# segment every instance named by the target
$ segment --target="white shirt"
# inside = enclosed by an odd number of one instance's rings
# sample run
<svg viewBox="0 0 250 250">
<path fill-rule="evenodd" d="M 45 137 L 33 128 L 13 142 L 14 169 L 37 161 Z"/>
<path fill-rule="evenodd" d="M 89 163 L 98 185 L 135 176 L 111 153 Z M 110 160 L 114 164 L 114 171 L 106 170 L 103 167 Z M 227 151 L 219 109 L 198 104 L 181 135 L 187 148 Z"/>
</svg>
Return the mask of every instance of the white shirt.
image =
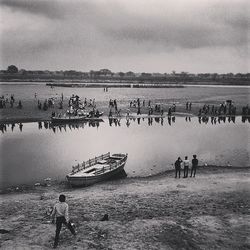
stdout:
<svg viewBox="0 0 250 250">
<path fill-rule="evenodd" d="M 65 202 L 58 202 L 60 203 L 56 203 L 53 209 L 52 214 L 52 218 L 57 217 L 59 217 L 64 216 L 66 220 L 66 222 L 69 222 L 68 204 Z"/>
<path fill-rule="evenodd" d="M 189 166 L 189 160 L 187 159 L 188 160 L 183 160 L 184 167 L 187 166 Z"/>
</svg>

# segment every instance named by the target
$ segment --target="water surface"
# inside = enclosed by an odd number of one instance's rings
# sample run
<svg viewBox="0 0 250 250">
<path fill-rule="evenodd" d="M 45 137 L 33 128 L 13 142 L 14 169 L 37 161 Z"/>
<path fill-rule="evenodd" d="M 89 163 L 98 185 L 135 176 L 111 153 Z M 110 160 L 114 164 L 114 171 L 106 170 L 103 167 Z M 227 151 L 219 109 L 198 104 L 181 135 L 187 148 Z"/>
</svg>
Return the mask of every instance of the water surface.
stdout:
<svg viewBox="0 0 250 250">
<path fill-rule="evenodd" d="M 248 122 L 242 123 L 241 118 L 232 119 L 213 123 L 200 121 L 196 118 L 177 117 L 169 119 L 157 119 L 111 120 L 107 119 L 100 123 L 84 123 L 68 126 L 51 126 L 47 123 L 24 123 L 22 127 L 9 125 L 0 135 L 1 157 L 1 187 L 23 184 L 32 184 L 48 177 L 61 180 L 65 178 L 66 174 L 71 171 L 71 166 L 95 156 L 108 152 L 115 153 L 128 153 L 128 160 L 125 167 L 128 177 L 135 176 L 145 176 L 158 173 L 173 168 L 173 163 L 178 156 L 184 158 L 185 154 L 190 158 L 196 153 L 201 164 L 208 164 L 242 166 L 250 166 L 249 154 L 249 138 L 250 126 Z"/>
</svg>

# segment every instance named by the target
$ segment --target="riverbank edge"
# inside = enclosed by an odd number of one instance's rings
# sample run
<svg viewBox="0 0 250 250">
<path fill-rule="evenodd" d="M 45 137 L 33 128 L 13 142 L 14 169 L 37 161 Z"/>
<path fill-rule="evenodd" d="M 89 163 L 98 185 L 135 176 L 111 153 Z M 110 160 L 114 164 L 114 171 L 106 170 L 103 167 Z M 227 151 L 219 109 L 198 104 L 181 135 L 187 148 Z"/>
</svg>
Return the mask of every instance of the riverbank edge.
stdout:
<svg viewBox="0 0 250 250">
<path fill-rule="evenodd" d="M 109 116 L 105 115 L 99 118 L 98 119 L 94 118 L 93 119 L 89 118 L 85 120 L 79 121 L 74 123 L 89 122 L 93 121 L 94 122 L 104 122 L 104 120 L 111 119 L 134 119 L 141 118 L 145 119 L 152 118 L 159 118 L 157 119 L 163 118 L 168 119 L 170 116 L 166 115 L 160 116 L 162 115 L 149 115 L 145 114 L 139 115 L 130 115 L 128 116 L 124 114 L 123 114 L 119 116 Z M 37 118 L 3 118 L 2 120 L 0 116 L 0 123 L 6 124 L 19 123 L 23 123 L 42 122 L 52 122 L 52 120 L 51 119 Z M 177 112 L 172 114 L 171 117 L 196 117 L 200 117 L 192 113 L 183 113 Z M 206 117 L 231 117 L 231 115 L 206 115 Z M 66 122 L 62 122 L 61 125 L 67 124 L 71 124 Z M 243 115 L 236 115 L 233 117 L 240 117 Z M 250 116 L 247 115 L 243 117 L 249 118 Z"/>
<path fill-rule="evenodd" d="M 84 187 L 72 188 L 66 179 L 64 180 L 52 180 L 47 181 L 45 179 L 33 184 L 26 184 L 14 186 L 7 187 L 0 189 L 0 195 L 17 194 L 32 193 L 49 191 L 49 189 L 58 189 L 62 191 L 78 190 L 80 188 L 87 188 L 92 186 Z M 175 170 L 173 169 L 168 169 L 168 170 L 154 174 L 145 176 L 139 176 L 123 177 L 119 179 L 115 178 L 115 182 L 119 185 L 121 182 L 126 184 L 127 183 L 147 180 L 148 181 L 169 177 L 174 174 Z M 250 170 L 250 166 L 243 167 L 239 166 L 233 166 L 213 165 L 209 165 L 205 166 L 199 166 L 196 171 L 205 172 L 209 172 L 213 173 L 213 171 L 239 171 Z M 113 179 L 105 181 L 99 183 L 109 183 Z"/>
</svg>

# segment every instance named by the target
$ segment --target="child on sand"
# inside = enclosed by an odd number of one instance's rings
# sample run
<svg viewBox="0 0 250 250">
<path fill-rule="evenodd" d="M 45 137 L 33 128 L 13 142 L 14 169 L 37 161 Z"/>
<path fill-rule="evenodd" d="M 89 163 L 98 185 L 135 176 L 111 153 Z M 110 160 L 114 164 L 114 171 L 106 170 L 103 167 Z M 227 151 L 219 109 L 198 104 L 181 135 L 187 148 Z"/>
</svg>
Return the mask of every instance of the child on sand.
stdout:
<svg viewBox="0 0 250 250">
<path fill-rule="evenodd" d="M 52 213 L 52 223 L 54 223 L 56 217 L 56 233 L 55 237 L 54 246 L 52 247 L 56 248 L 58 244 L 59 240 L 59 236 L 61 229 L 63 223 L 69 230 L 70 230 L 73 235 L 76 235 L 76 233 L 73 227 L 69 221 L 68 204 L 65 202 L 66 198 L 63 194 L 59 196 L 59 200 L 60 202 L 55 204 Z"/>
</svg>

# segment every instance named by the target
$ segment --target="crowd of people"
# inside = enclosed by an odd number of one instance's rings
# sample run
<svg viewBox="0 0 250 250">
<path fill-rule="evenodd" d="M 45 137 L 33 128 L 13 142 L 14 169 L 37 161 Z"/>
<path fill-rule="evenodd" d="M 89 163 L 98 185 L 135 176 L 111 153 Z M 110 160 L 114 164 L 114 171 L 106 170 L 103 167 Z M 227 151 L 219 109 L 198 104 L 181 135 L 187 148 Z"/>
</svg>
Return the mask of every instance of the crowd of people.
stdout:
<svg viewBox="0 0 250 250">
<path fill-rule="evenodd" d="M 164 114 L 164 105 L 161 103 L 157 103 L 153 105 L 151 100 L 148 100 L 146 103 L 146 100 L 140 100 L 140 98 L 136 98 L 138 99 L 132 100 L 129 103 L 129 107 L 132 108 L 137 108 L 137 115 L 141 115 L 142 114 L 141 110 L 144 109 L 144 111 L 147 110 L 147 114 L 150 116 L 154 114 L 163 116 Z M 176 105 L 174 102 L 168 109 L 168 116 L 171 116 L 172 114 L 172 113 L 176 112 Z M 127 111 L 127 116 L 129 115 Z"/>
<path fill-rule="evenodd" d="M 177 111 L 177 107 L 175 103 L 168 105 L 161 103 L 155 103 L 151 100 L 137 98 L 129 101 L 128 109 L 122 105 L 120 106 L 117 99 L 109 99 L 108 104 L 108 117 L 121 117 L 125 113 L 128 118 L 131 113 L 139 115 L 144 114 L 150 116 L 159 116 L 164 117 L 164 112 L 168 118 L 169 117 L 175 116 Z M 198 113 L 199 123 L 208 123 L 210 120 L 212 124 L 224 122 L 235 122 L 237 108 L 235 104 L 232 100 L 227 100 L 217 105 L 205 104 L 199 109 Z M 97 104 L 95 98 L 91 99 L 84 98 L 82 101 L 78 95 L 72 94 L 68 99 L 68 110 L 64 111 L 65 115 L 77 115 L 75 116 L 86 114 L 90 117 L 98 117 L 104 112 L 101 112 L 96 108 Z M 62 116 L 61 112 L 56 112 L 56 108 L 63 110 L 64 102 L 64 94 L 58 95 L 44 100 L 38 99 L 38 94 L 35 92 L 34 97 L 37 102 L 38 110 L 45 111 L 52 109 L 52 116 Z M 17 109 L 24 109 L 22 100 L 16 101 L 14 94 L 5 94 L 0 97 L 0 110 L 9 107 L 13 108 L 15 103 Z M 248 105 L 242 107 L 241 113 L 238 107 L 238 114 L 242 114 L 242 122 L 250 121 L 250 109 Z M 191 101 L 187 101 L 184 106 L 188 112 L 193 109 L 193 104 Z M 194 111 L 198 109 L 196 103 Z M 185 121 L 190 121 L 190 116 Z M 151 119 L 148 124 L 152 125 Z M 105 87 L 104 92 L 108 91 Z"/>
<path fill-rule="evenodd" d="M 226 102 L 222 103 L 218 106 L 212 105 L 212 106 L 208 104 L 204 104 L 204 105 L 199 111 L 198 116 L 207 115 L 218 115 L 216 116 L 225 115 L 236 115 L 236 107 L 231 100 L 227 100 Z"/>
<path fill-rule="evenodd" d="M 14 95 L 15 94 L 11 94 L 9 98 L 9 96 L 7 93 L 5 97 L 5 95 L 2 95 L 0 98 L 0 109 L 4 109 L 7 108 L 7 104 L 11 105 L 10 106 L 10 108 L 13 108 L 14 107 L 14 103 L 16 102 Z M 23 107 L 21 100 L 19 100 L 17 105 L 16 107 L 20 109 L 24 108 Z"/>
<path fill-rule="evenodd" d="M 109 115 L 108 115 L 109 117 L 116 116 L 120 117 L 121 115 L 121 109 L 118 109 L 118 104 L 116 99 L 112 100 L 114 99 L 110 99 L 109 102 Z"/>
</svg>

